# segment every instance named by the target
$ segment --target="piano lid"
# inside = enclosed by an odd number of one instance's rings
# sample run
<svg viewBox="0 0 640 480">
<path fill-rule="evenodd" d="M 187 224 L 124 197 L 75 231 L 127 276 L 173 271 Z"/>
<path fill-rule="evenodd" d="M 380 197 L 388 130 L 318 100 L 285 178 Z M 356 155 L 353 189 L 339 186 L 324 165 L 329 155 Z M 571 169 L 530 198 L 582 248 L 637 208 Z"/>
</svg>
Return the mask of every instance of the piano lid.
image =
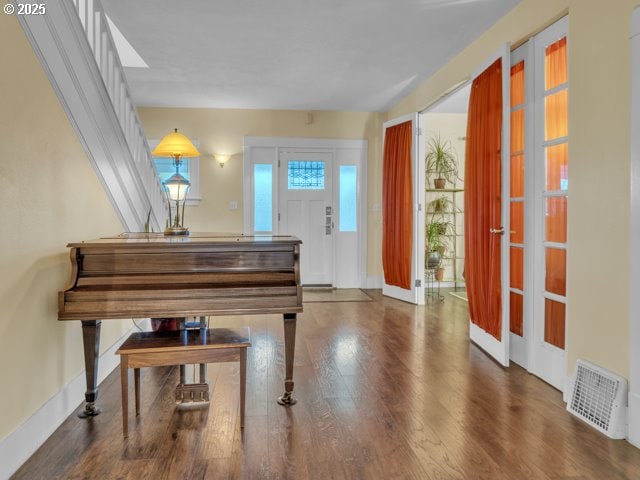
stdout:
<svg viewBox="0 0 640 480">
<path fill-rule="evenodd" d="M 122 246 L 147 245 L 151 244 L 160 245 L 182 244 L 191 245 L 202 245 L 209 244 L 213 245 L 236 244 L 277 244 L 281 245 L 292 244 L 302 244 L 301 240 L 294 236 L 288 235 L 249 234 L 214 232 L 198 232 L 185 236 L 166 236 L 162 233 L 129 232 L 125 232 L 118 235 L 103 237 L 86 241 L 70 243 L 66 247 L 109 246 Z"/>
</svg>

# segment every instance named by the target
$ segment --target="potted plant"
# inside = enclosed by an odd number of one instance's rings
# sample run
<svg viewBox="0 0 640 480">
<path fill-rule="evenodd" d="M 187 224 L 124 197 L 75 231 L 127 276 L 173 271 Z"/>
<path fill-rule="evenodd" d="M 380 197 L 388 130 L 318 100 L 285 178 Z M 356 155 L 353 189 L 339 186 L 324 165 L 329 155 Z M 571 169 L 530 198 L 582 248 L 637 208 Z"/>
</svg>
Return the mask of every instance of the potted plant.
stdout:
<svg viewBox="0 0 640 480">
<path fill-rule="evenodd" d="M 427 153 L 425 157 L 425 163 L 427 179 L 434 178 L 434 188 L 439 189 L 443 189 L 447 181 L 454 186 L 458 175 L 458 166 L 456 153 L 450 141 L 442 139 L 439 134 L 428 139 L 427 144 Z"/>
<path fill-rule="evenodd" d="M 440 232 L 441 231 L 440 222 L 432 222 L 427 223 L 427 249 L 426 268 L 437 268 L 440 264 L 445 251 L 446 251 L 446 240 Z"/>
</svg>

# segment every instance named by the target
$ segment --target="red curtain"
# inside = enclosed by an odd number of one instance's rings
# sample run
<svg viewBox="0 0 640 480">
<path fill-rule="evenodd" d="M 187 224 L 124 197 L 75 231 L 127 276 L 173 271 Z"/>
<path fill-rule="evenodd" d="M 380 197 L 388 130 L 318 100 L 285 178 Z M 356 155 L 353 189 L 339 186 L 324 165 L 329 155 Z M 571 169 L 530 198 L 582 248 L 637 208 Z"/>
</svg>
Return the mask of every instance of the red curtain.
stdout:
<svg viewBox="0 0 640 480">
<path fill-rule="evenodd" d="M 412 122 L 409 121 L 386 129 L 384 143 L 383 172 L 383 228 L 382 247 L 383 267 L 385 283 L 405 289 L 411 289 L 411 269 L 413 226 L 412 161 L 411 157 L 412 141 Z"/>
<path fill-rule="evenodd" d="M 490 233 L 490 229 L 501 227 L 501 145 L 502 123 L 502 66 L 500 58 L 475 79 L 472 84 L 469 104 L 465 164 L 465 272 L 471 321 L 500 341 L 501 335 L 501 286 L 500 235 Z"/>
</svg>

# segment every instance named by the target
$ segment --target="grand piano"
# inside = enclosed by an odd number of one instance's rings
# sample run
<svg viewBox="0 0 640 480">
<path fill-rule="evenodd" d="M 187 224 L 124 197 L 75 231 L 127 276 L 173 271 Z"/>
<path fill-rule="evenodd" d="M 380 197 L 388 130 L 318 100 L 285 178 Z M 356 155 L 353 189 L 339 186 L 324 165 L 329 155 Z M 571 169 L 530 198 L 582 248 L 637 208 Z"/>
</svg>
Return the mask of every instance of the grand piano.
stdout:
<svg viewBox="0 0 640 480">
<path fill-rule="evenodd" d="M 277 401 L 283 405 L 293 405 L 293 369 L 297 312 L 303 312 L 299 268 L 300 240 L 291 236 L 255 236 L 215 233 L 195 233 L 188 236 L 165 236 L 161 234 L 126 234 L 69 244 L 72 269 L 69 284 L 59 294 L 59 321 L 80 320 L 82 324 L 87 389 L 85 395 L 86 405 L 82 416 L 92 416 L 99 413 L 96 403 L 98 395 L 97 378 L 98 372 L 100 329 L 102 320 L 137 318 L 198 317 L 215 315 L 282 314 L 284 321 L 285 355 L 285 372 L 284 393 Z"/>
</svg>

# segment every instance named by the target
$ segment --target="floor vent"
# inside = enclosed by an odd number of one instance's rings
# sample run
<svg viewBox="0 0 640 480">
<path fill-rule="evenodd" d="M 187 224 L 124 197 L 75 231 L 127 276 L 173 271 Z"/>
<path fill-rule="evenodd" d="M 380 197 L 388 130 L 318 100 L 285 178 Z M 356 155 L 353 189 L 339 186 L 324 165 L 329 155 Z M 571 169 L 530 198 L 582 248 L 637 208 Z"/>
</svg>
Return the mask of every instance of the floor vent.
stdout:
<svg viewBox="0 0 640 480">
<path fill-rule="evenodd" d="M 627 381 L 622 377 L 586 361 L 578 360 L 573 385 L 572 395 L 567 406 L 567 410 L 611 438 L 620 439 L 625 438 L 627 433 Z"/>
</svg>

